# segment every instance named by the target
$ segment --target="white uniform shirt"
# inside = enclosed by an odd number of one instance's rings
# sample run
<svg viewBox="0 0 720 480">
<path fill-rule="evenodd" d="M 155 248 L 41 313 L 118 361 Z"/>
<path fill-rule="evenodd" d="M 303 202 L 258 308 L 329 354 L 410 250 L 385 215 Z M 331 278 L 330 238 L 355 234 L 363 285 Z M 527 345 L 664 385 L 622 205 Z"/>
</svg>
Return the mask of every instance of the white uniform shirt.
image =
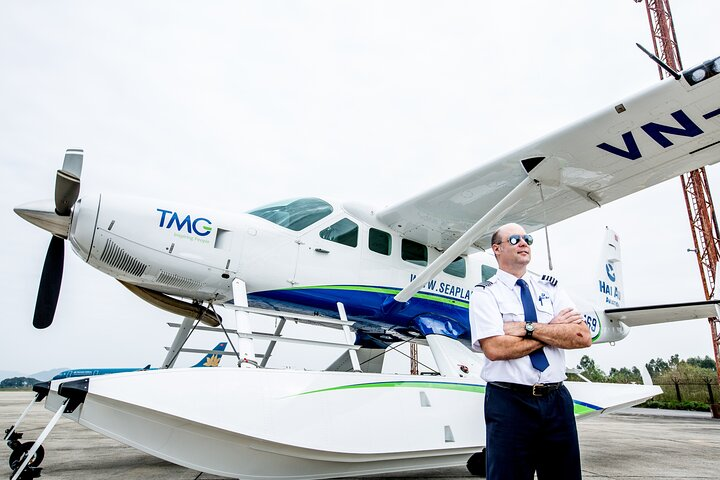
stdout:
<svg viewBox="0 0 720 480">
<path fill-rule="evenodd" d="M 479 340 L 504 334 L 503 323 L 509 321 L 525 322 L 524 312 L 520 295 L 520 287 L 516 285 L 517 277 L 499 269 L 496 275 L 489 280 L 492 284 L 485 287 L 477 286 L 471 295 L 469 316 L 472 339 L 472 345 L 475 350 L 481 350 Z M 564 350 L 546 345 L 544 351 L 550 365 L 545 371 L 541 372 L 532 366 L 529 355 L 517 359 L 492 361 L 487 360 L 481 372 L 482 378 L 488 382 L 498 381 L 529 385 L 537 383 L 552 383 L 566 380 L 565 372 L 566 368 Z M 576 307 L 566 293 L 560 288 L 553 285 L 554 280 L 543 280 L 533 273 L 526 273 L 522 278 L 527 282 L 536 308 L 538 323 L 548 323 L 563 309 Z"/>
</svg>

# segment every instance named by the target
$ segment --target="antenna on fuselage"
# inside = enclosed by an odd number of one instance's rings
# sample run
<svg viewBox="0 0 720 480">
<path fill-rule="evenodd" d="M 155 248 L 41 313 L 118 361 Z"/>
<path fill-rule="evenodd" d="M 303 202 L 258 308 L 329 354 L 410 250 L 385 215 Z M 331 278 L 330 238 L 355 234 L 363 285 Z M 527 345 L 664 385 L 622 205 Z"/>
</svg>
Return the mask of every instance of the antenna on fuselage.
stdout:
<svg viewBox="0 0 720 480">
<path fill-rule="evenodd" d="M 666 71 L 673 77 L 677 80 L 681 80 L 681 75 L 658 57 L 646 49 L 638 43 L 636 43 L 636 46 L 653 60 L 657 64 Z"/>
</svg>

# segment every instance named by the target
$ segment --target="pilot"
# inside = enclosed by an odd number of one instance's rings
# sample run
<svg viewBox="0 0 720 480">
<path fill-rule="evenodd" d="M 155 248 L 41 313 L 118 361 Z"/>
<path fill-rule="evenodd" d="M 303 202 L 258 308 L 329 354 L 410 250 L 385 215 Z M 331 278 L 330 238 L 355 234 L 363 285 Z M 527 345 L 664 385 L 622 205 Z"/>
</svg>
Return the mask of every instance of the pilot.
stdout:
<svg viewBox="0 0 720 480">
<path fill-rule="evenodd" d="M 487 383 L 485 402 L 487 480 L 532 480 L 536 472 L 538 480 L 581 479 L 579 450 L 572 398 L 563 383 L 566 378 L 564 349 L 586 348 L 592 344 L 589 329 L 571 300 L 552 277 L 536 275 L 527 271 L 533 240 L 519 224 L 505 224 L 492 235 L 492 246 L 499 268 L 495 276 L 475 287 L 470 303 L 470 320 L 473 348 L 482 351 L 488 359 L 480 374 Z"/>
</svg>

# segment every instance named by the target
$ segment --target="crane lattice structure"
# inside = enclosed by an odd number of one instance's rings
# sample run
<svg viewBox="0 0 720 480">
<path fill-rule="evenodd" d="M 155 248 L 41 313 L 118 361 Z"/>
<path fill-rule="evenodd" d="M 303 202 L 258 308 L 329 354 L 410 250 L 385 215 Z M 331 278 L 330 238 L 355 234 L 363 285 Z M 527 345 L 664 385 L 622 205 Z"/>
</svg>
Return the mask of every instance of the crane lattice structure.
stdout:
<svg viewBox="0 0 720 480">
<path fill-rule="evenodd" d="M 680 177 L 695 247 L 696 255 L 705 294 L 707 300 L 713 298 L 715 294 L 720 232 L 714 208 L 705 167 L 685 174 Z M 655 54 L 675 71 L 682 71 L 682 65 L 670 7 L 669 0 L 645 0 Z M 720 320 L 715 317 L 709 319 L 712 337 L 718 383 L 720 384 Z M 661 79 L 670 74 L 658 66 Z M 635 0 L 637 4 L 643 0 Z"/>
</svg>

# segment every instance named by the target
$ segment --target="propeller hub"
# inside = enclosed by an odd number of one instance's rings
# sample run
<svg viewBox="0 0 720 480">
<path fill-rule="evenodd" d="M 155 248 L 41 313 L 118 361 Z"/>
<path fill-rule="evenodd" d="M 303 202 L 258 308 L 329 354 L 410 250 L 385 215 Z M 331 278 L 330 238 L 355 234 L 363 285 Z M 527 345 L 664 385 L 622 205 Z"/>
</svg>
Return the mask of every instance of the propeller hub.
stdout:
<svg viewBox="0 0 720 480">
<path fill-rule="evenodd" d="M 71 216 L 61 216 L 56 213 L 55 204 L 52 200 L 42 200 L 21 205 L 13 209 L 15 213 L 30 223 L 63 239 L 67 240 L 71 221 Z"/>
</svg>

